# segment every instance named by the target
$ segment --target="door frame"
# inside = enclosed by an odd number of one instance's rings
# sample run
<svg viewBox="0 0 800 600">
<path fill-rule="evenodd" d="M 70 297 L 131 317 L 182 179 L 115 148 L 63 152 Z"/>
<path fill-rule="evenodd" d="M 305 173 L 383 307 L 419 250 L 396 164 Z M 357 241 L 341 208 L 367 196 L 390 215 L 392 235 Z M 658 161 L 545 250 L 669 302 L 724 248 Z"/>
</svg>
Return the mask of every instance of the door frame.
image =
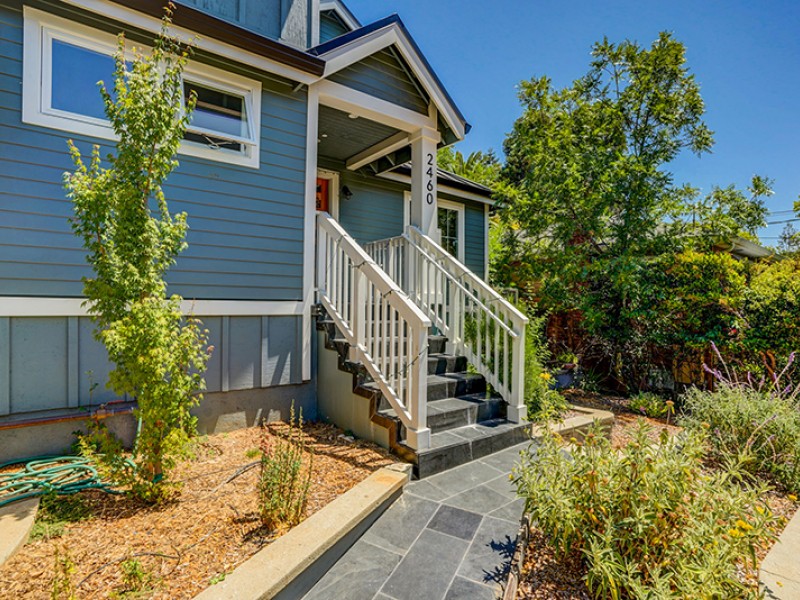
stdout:
<svg viewBox="0 0 800 600">
<path fill-rule="evenodd" d="M 329 192 L 330 196 L 329 201 L 330 214 L 335 220 L 339 221 L 339 198 L 340 192 L 339 188 L 340 176 L 339 172 L 318 168 L 317 171 L 317 179 L 325 179 L 329 181 Z M 315 190 L 316 188 L 316 179 L 315 181 Z"/>
</svg>

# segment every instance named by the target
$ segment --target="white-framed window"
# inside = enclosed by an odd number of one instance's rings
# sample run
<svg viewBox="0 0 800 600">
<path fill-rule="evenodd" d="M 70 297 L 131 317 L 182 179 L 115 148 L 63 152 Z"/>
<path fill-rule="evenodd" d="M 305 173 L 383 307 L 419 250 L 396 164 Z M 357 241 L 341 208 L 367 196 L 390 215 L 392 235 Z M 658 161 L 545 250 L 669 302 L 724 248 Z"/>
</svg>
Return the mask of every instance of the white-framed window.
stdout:
<svg viewBox="0 0 800 600">
<path fill-rule="evenodd" d="M 465 257 L 465 208 L 463 204 L 446 200 L 437 199 L 437 225 L 438 243 L 463 264 Z M 404 230 L 410 225 L 410 218 L 412 197 L 410 191 L 404 191 Z"/>
<path fill-rule="evenodd" d="M 112 140 L 117 139 L 106 117 L 97 82 L 103 80 L 108 88 L 112 88 L 114 67 L 113 55 L 117 48 L 116 36 L 25 6 L 24 11 L 23 104 L 22 120 L 27 123 Z M 193 89 L 197 94 L 197 105 L 179 153 L 227 163 L 259 168 L 261 83 L 192 61 L 183 72 L 185 99 Z"/>
<path fill-rule="evenodd" d="M 439 242 L 441 246 L 461 262 L 464 262 L 465 249 L 464 246 L 465 239 L 464 228 L 464 221 L 465 209 L 463 204 L 439 199 L 437 203 L 437 226 L 440 238 Z"/>
</svg>

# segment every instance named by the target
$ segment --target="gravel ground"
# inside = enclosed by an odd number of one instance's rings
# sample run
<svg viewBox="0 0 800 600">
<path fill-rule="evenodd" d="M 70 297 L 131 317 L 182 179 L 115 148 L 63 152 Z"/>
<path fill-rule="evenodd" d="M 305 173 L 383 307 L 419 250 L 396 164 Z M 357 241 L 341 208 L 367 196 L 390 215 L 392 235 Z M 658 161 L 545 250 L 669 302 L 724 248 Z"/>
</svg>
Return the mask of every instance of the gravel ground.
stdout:
<svg viewBox="0 0 800 600">
<path fill-rule="evenodd" d="M 68 525 L 64 536 L 32 542 L 0 569 L 0 597 L 20 599 L 49 599 L 52 592 L 56 551 L 74 561 L 75 569 L 70 578 L 79 598 L 108 598 L 112 597 L 173 599 L 192 598 L 214 580 L 219 580 L 280 534 L 262 530 L 258 516 L 255 487 L 259 469 L 252 468 L 231 481 L 226 481 L 241 468 L 257 460 L 260 433 L 259 429 L 245 429 L 200 439 L 197 445 L 194 459 L 178 465 L 175 477 L 184 483 L 180 493 L 173 501 L 154 507 L 144 506 L 128 498 L 96 492 L 82 492 L 83 498 L 93 514 L 89 520 Z M 395 462 L 385 451 L 372 444 L 345 438 L 340 430 L 326 425 L 310 424 L 304 429 L 314 454 L 312 480 L 306 516 L 315 512 L 383 466 Z M 132 595 L 125 592 L 121 562 L 135 556 L 145 573 L 147 592 Z"/>
</svg>

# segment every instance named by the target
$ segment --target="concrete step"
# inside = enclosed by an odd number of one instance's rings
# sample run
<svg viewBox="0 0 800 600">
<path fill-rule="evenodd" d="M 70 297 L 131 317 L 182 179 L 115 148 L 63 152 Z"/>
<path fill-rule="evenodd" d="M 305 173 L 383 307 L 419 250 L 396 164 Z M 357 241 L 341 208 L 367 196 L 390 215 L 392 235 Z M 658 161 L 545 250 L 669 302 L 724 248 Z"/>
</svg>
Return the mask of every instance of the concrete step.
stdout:
<svg viewBox="0 0 800 600">
<path fill-rule="evenodd" d="M 428 374 L 435 374 L 456 373 L 465 372 L 467 368 L 467 359 L 463 356 L 444 354 L 429 354 L 428 361 Z"/>
<path fill-rule="evenodd" d="M 481 421 L 505 417 L 506 404 L 500 396 L 486 397 L 486 393 L 479 393 L 456 398 L 446 398 L 429 402 L 427 406 L 427 426 L 435 433 L 474 424 Z M 385 416 L 396 418 L 396 411 L 391 408 L 379 411 Z"/>
<path fill-rule="evenodd" d="M 441 399 L 459 397 L 478 393 L 482 393 L 486 391 L 486 381 L 483 375 L 468 373 L 447 373 L 439 375 L 428 375 L 427 381 L 428 383 L 428 402 Z"/>
<path fill-rule="evenodd" d="M 483 457 L 530 439 L 530 423 L 511 423 L 502 417 L 480 421 L 474 424 L 432 433 L 431 448 L 416 453 L 406 446 L 406 453 L 414 455 L 414 474 L 421 479 Z"/>
<path fill-rule="evenodd" d="M 442 354 L 446 351 L 445 350 L 447 339 L 445 336 L 437 335 L 429 335 L 428 338 L 429 355 Z"/>
</svg>

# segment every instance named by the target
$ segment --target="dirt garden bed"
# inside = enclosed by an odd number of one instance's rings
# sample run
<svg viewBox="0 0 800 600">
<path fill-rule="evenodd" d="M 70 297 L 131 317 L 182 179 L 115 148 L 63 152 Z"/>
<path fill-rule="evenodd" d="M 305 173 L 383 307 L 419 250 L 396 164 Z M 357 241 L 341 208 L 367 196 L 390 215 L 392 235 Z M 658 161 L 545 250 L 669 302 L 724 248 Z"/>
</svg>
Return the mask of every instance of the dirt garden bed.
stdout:
<svg viewBox="0 0 800 600">
<path fill-rule="evenodd" d="M 174 477 L 184 485 L 173 501 L 154 507 L 143 505 L 129 498 L 95 491 L 83 492 L 58 505 L 67 511 L 67 523 L 43 516 L 34 528 L 31 541 L 0 569 L 0 589 L 5 597 L 25 599 L 51 598 L 54 584 L 68 576 L 77 598 L 143 598 L 176 599 L 191 598 L 205 588 L 223 580 L 227 574 L 281 534 L 264 530 L 260 525 L 255 488 L 259 468 L 250 468 L 231 480 L 242 468 L 258 460 L 259 429 L 248 429 L 200 438 L 194 448 L 195 457 L 180 464 Z M 386 451 L 370 443 L 353 440 L 331 425 L 309 424 L 304 430 L 315 458 L 306 517 L 314 513 L 380 468 L 396 461 Z"/>
<path fill-rule="evenodd" d="M 518 589 L 517 600 L 592 600 L 583 581 L 586 570 L 580 559 L 574 556 L 563 559 L 557 555 L 542 532 L 533 525 L 530 532 L 527 552 Z M 650 436 L 655 442 L 664 428 L 671 435 L 677 435 L 683 428 L 674 424 L 674 420 L 650 418 L 636 413 L 629 408 L 627 399 L 576 390 L 566 390 L 565 394 L 570 404 L 614 412 L 615 420 L 611 433 L 611 440 L 613 448 L 622 448 L 631 438 L 640 418 L 652 426 Z M 798 502 L 792 500 L 785 494 L 773 491 L 768 494 L 767 502 L 771 510 L 779 519 L 781 531 L 798 509 Z M 741 574 L 743 579 L 755 585 L 758 581 L 758 572 L 753 569 Z M 757 553 L 760 562 L 770 550 L 770 545 L 759 549 Z"/>
</svg>

